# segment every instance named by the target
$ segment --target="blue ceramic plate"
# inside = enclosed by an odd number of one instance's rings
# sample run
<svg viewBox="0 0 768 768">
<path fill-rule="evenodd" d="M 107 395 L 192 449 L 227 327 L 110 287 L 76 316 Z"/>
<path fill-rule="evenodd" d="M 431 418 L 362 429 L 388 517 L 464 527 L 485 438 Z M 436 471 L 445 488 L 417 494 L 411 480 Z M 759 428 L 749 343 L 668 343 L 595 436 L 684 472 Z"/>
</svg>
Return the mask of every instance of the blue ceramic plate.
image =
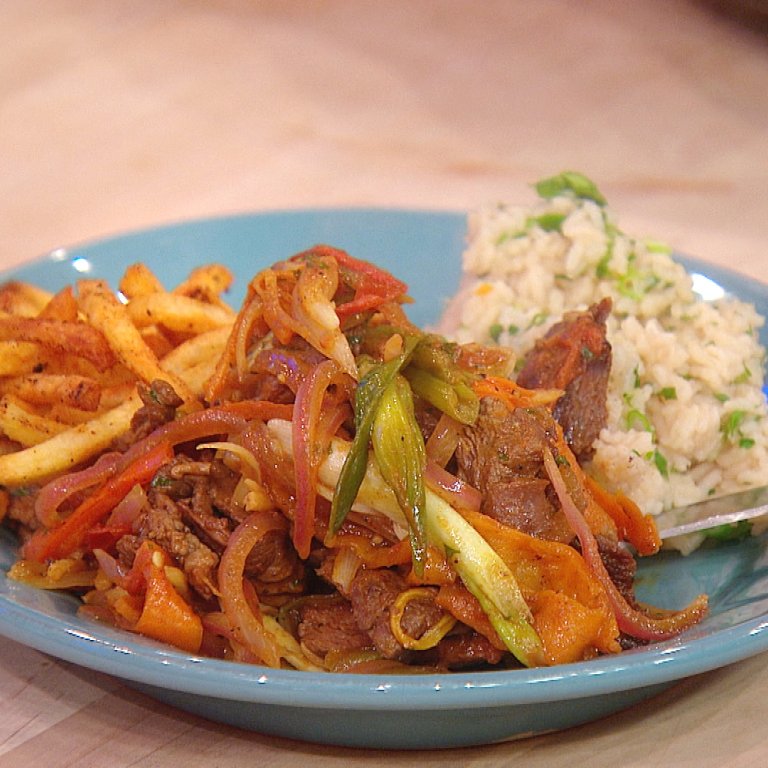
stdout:
<svg viewBox="0 0 768 768">
<path fill-rule="evenodd" d="M 136 636 L 107 628 L 76 617 L 77 602 L 68 596 L 37 591 L 0 578 L 0 632 L 27 645 L 82 666 L 109 673 L 167 703 L 214 720 L 265 733 L 323 743 L 374 748 L 443 748 L 492 742 L 560 729 L 590 721 L 640 702 L 684 678 L 752 656 L 768 649 L 768 556 L 763 537 L 699 551 L 686 558 L 666 553 L 640 564 L 638 591 L 640 599 L 665 607 L 680 607 L 702 591 L 711 595 L 711 614 L 703 624 L 676 640 L 606 658 L 549 669 L 398 676 L 301 673 L 187 656 Z M 434 321 L 458 284 L 465 228 L 463 214 L 384 210 L 315 210 L 250 215 L 178 224 L 51 253 L 46 258 L 15 271 L 12 276 L 55 289 L 82 276 L 101 276 L 115 284 L 127 264 L 144 260 L 170 287 L 194 266 L 215 260 L 231 266 L 240 281 L 231 303 L 238 305 L 249 277 L 261 267 L 322 241 L 384 266 L 408 282 L 416 302 L 411 316 L 419 324 Z M 768 313 L 768 287 L 687 259 L 687 265 Z M 0 535 L 0 567 L 4 573 L 15 558 L 13 539 Z"/>
</svg>

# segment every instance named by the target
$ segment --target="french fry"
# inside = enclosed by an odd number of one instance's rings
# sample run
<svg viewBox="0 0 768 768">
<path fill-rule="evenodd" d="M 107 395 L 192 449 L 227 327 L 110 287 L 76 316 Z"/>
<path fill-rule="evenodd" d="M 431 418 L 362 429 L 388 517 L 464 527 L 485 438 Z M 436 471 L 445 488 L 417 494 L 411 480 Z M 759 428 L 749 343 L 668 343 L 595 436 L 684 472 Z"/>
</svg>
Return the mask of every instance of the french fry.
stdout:
<svg viewBox="0 0 768 768">
<path fill-rule="evenodd" d="M 89 360 L 99 371 L 103 371 L 116 363 L 116 358 L 109 346 L 103 333 L 95 327 L 86 323 L 12 316 L 7 315 L 0 317 L 0 340 L 8 341 L 12 340 L 36 343 L 48 350 L 62 356 L 74 355 Z"/>
<path fill-rule="evenodd" d="M 176 346 L 164 331 L 156 325 L 152 325 L 145 328 L 141 328 L 140 332 L 143 339 L 159 360 L 171 352 Z"/>
<path fill-rule="evenodd" d="M 96 414 L 92 411 L 88 411 L 65 405 L 60 403 L 56 403 L 48 409 L 47 414 L 48 418 L 52 419 L 66 426 L 71 426 L 79 424 L 83 424 L 93 419 Z"/>
<path fill-rule="evenodd" d="M 166 380 L 188 406 L 197 406 L 197 398 L 179 377 L 162 369 L 156 357 L 132 322 L 125 305 L 119 302 L 104 280 L 80 280 L 78 284 L 80 307 L 93 327 L 101 332 L 108 341 L 110 347 L 120 362 L 140 379 L 148 384 L 157 379 Z"/>
<path fill-rule="evenodd" d="M 31 412 L 25 408 L 22 401 L 12 395 L 4 395 L 0 400 L 0 428 L 7 437 L 26 447 L 39 445 L 68 428 L 52 419 Z"/>
<path fill-rule="evenodd" d="M 71 286 L 67 286 L 54 295 L 38 314 L 38 318 L 75 322 L 78 318 L 78 308 Z"/>
<path fill-rule="evenodd" d="M 129 429 L 133 414 L 142 404 L 138 394 L 134 393 L 118 406 L 83 424 L 67 428 L 45 441 L 13 453 L 0 455 L 0 485 L 16 487 L 37 483 L 52 476 L 68 471 L 85 461 L 92 458 L 109 447 L 112 441 Z"/>
<path fill-rule="evenodd" d="M 156 324 L 173 331 L 188 334 L 197 334 L 222 327 L 231 327 L 235 317 L 234 313 L 228 308 L 208 304 L 186 296 L 163 292 L 145 295 L 134 298 L 127 305 L 128 314 L 136 327 L 141 328 Z"/>
<path fill-rule="evenodd" d="M 56 403 L 92 412 L 98 409 L 101 392 L 101 387 L 94 379 L 74 374 L 70 375 L 62 374 L 34 374 L 26 376 L 22 376 L 5 383 L 2 387 L 6 392 L 12 394 L 29 403 L 40 405 L 50 405 Z"/>
<path fill-rule="evenodd" d="M 221 264 L 209 264 L 194 269 L 185 280 L 174 289 L 172 293 L 196 299 L 213 305 L 226 306 L 221 298 L 221 294 L 227 291 L 231 286 L 234 278 L 232 272 Z"/>
<path fill-rule="evenodd" d="M 136 263 L 129 266 L 125 271 L 118 286 L 121 293 L 129 300 L 141 296 L 149 295 L 156 292 L 163 292 L 164 290 L 162 283 L 146 265 L 142 263 Z"/>
<path fill-rule="evenodd" d="M 0 341 L 0 376 L 16 376 L 28 374 L 37 368 L 43 368 L 47 362 L 47 357 L 41 347 L 36 343 L 12 340 Z"/>
<path fill-rule="evenodd" d="M 35 317 L 52 298 L 51 293 L 29 283 L 21 281 L 10 281 L 0 285 L 0 311 L 13 315 L 25 317 Z"/>
<path fill-rule="evenodd" d="M 160 360 L 163 369 L 174 373 L 179 376 L 183 376 L 185 372 L 209 360 L 214 367 L 225 346 L 231 330 L 227 327 L 223 327 L 200 334 L 179 345 Z"/>
</svg>

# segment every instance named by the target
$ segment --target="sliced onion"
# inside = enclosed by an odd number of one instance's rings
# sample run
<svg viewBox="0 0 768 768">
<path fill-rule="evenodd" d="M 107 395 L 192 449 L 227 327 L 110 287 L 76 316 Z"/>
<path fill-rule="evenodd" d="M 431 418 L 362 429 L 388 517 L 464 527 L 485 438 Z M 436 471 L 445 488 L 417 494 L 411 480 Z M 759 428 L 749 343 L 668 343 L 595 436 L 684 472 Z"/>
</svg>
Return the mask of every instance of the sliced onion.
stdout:
<svg viewBox="0 0 768 768">
<path fill-rule="evenodd" d="M 146 493 L 140 484 L 136 484 L 120 502 L 114 507 L 107 520 L 107 526 L 132 526 L 144 509 L 148 508 L 148 502 Z"/>
<path fill-rule="evenodd" d="M 331 411 L 332 417 L 324 423 L 325 428 L 321 431 L 327 389 L 337 381 L 345 391 L 351 393 L 350 381 L 334 360 L 326 360 L 313 368 L 299 387 L 294 404 L 292 426 L 292 441 L 296 490 L 293 539 L 294 545 L 300 557 L 306 559 L 309 553 L 312 538 L 314 534 L 317 476 L 319 466 L 326 454 L 328 445 L 333 434 L 328 432 L 337 429 L 341 419 L 341 411 Z"/>
<path fill-rule="evenodd" d="M 631 637 L 646 641 L 657 641 L 671 638 L 700 621 L 706 614 L 708 606 L 706 595 L 700 595 L 688 606 L 682 610 L 661 618 L 653 618 L 635 609 L 629 605 L 610 577 L 601 558 L 597 542 L 583 515 L 569 494 L 557 464 L 550 451 L 546 448 L 543 456 L 546 471 L 561 504 L 565 517 L 579 540 L 584 560 L 605 591 L 615 615 L 619 629 Z"/>
<path fill-rule="evenodd" d="M 331 577 L 332 582 L 342 594 L 348 594 L 350 586 L 362 563 L 356 552 L 352 547 L 342 546 L 338 550 L 334 559 Z"/>
<path fill-rule="evenodd" d="M 61 518 L 58 511 L 65 500 L 75 493 L 86 489 L 104 481 L 116 474 L 122 457 L 119 453 L 105 453 L 91 466 L 85 469 L 71 473 L 55 478 L 42 487 L 35 500 L 35 513 L 41 524 L 48 528 L 52 528 L 60 522 Z"/>
<path fill-rule="evenodd" d="M 425 472 L 425 480 L 430 489 L 454 507 L 479 511 L 482 500 L 482 495 L 480 491 L 462 480 L 432 461 L 428 461 Z"/>
<path fill-rule="evenodd" d="M 105 551 L 97 548 L 92 551 L 101 570 L 110 581 L 121 587 L 127 572 L 122 568 L 116 558 L 112 556 Z"/>
<path fill-rule="evenodd" d="M 443 413 L 429 437 L 425 446 L 428 459 L 441 467 L 445 467 L 456 449 L 462 425 L 447 414 Z"/>
<path fill-rule="evenodd" d="M 248 600 L 244 587 L 244 571 L 246 560 L 255 544 L 272 530 L 286 531 L 288 527 L 286 519 L 276 512 L 255 512 L 239 525 L 231 535 L 221 558 L 218 571 L 219 600 L 236 640 L 268 666 L 279 667 L 281 655 L 279 646 L 264 626 L 258 604 Z"/>
</svg>

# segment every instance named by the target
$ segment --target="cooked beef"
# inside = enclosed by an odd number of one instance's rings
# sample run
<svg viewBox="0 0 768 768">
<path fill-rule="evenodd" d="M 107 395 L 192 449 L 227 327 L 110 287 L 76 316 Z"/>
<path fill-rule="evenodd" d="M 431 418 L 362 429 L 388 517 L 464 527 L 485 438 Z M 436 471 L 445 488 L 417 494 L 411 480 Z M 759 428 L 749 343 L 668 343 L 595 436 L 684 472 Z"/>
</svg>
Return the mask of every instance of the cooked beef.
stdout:
<svg viewBox="0 0 768 768">
<path fill-rule="evenodd" d="M 187 496 L 174 498 L 183 521 L 203 543 L 217 554 L 221 554 L 225 548 L 232 532 L 244 514 L 232 504 L 231 495 L 238 477 L 218 461 L 194 461 L 178 455 L 161 472 L 170 484 L 163 483 L 163 491 L 167 496 L 169 487 L 179 491 L 178 484 L 183 483 L 188 489 Z M 274 531 L 266 534 L 252 549 L 247 559 L 245 571 L 248 576 L 260 582 L 276 583 L 293 578 L 303 579 L 303 568 L 287 534 L 279 531 Z"/>
<path fill-rule="evenodd" d="M 38 488 L 22 488 L 9 492 L 8 508 L 4 522 L 19 533 L 22 539 L 26 539 L 30 533 L 38 528 L 40 524 L 35 511 L 35 504 Z"/>
<path fill-rule="evenodd" d="M 176 415 L 176 409 L 184 403 L 170 384 L 162 380 L 154 380 L 149 386 L 142 382 L 137 382 L 137 391 L 144 405 L 137 410 L 132 419 L 130 429 L 115 442 L 115 448 L 120 451 L 125 450 L 148 435 L 158 427 L 174 419 Z"/>
<path fill-rule="evenodd" d="M 297 634 L 299 639 L 311 651 L 322 658 L 330 651 L 348 651 L 372 647 L 372 643 L 368 634 L 359 628 L 350 602 L 341 597 L 322 597 L 320 598 L 311 598 L 301 603 L 297 610 L 298 616 Z"/>
<path fill-rule="evenodd" d="M 611 300 L 606 298 L 586 311 L 566 314 L 561 322 L 554 325 L 527 356 L 516 380 L 520 385 L 529 388 L 556 388 L 566 391 L 555 406 L 554 415 L 563 428 L 566 440 L 580 461 L 588 460 L 594 454 L 593 444 L 607 421 L 606 397 L 612 357 L 611 348 L 606 338 L 606 322 L 611 309 Z"/>
<path fill-rule="evenodd" d="M 498 649 L 483 635 L 473 631 L 447 636 L 441 640 L 438 646 L 438 660 L 440 665 L 452 669 L 458 669 L 466 667 L 476 667 L 486 664 L 495 665 L 499 663 L 505 655 L 504 651 Z"/>
<path fill-rule="evenodd" d="M 554 440 L 552 415 L 545 408 L 531 408 L 510 410 L 501 402 L 493 398 L 482 398 L 478 422 L 463 431 L 456 450 L 457 470 L 459 477 L 479 489 L 483 497 L 481 511 L 505 524 L 540 538 L 568 542 L 573 535 L 552 493 L 543 465 L 542 453 L 545 447 L 552 447 Z"/>
<path fill-rule="evenodd" d="M 631 552 L 620 543 L 602 536 L 596 536 L 598 547 L 602 560 L 611 579 L 631 606 L 635 604 L 634 590 L 634 582 L 637 568 L 637 564 Z"/>
<path fill-rule="evenodd" d="M 212 596 L 216 583 L 216 570 L 219 560 L 218 555 L 200 540 L 183 522 L 181 507 L 165 494 L 154 490 L 149 495 L 150 505 L 147 511 L 139 518 L 136 539 L 140 542 L 147 539 L 155 542 L 177 561 L 186 574 L 190 584 L 202 597 L 207 598 Z M 130 542 L 122 543 L 122 552 L 130 546 Z"/>
<path fill-rule="evenodd" d="M 409 588 L 404 580 L 397 572 L 386 569 L 362 569 L 358 571 L 351 584 L 349 597 L 358 627 L 368 634 L 379 652 L 388 659 L 407 660 L 412 654 L 404 649 L 392 633 L 390 625 L 391 608 L 399 594 Z M 403 614 L 401 622 L 402 629 L 408 636 L 418 638 L 428 629 L 439 621 L 443 611 L 430 599 L 416 599 L 409 602 Z"/>
</svg>

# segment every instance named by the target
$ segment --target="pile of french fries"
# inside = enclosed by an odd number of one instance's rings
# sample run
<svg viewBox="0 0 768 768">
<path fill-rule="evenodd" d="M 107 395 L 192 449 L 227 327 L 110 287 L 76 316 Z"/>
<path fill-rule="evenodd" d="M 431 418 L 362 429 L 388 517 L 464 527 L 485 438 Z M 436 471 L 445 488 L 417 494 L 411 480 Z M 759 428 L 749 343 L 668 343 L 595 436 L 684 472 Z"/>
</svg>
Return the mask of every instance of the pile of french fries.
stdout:
<svg viewBox="0 0 768 768">
<path fill-rule="evenodd" d="M 234 279 L 228 268 L 214 263 L 193 270 L 183 282 L 168 291 L 146 265 L 138 263 L 127 268 L 115 292 L 104 280 L 84 279 L 53 294 L 25 282 L 13 281 L 0 285 L 0 486 L 10 489 L 33 485 L 67 471 L 98 455 L 130 427 L 132 417 L 141 404 L 136 383 L 162 379 L 171 384 L 184 402 L 182 410 L 200 409 L 204 384 L 211 375 L 228 337 L 237 313 L 221 298 Z"/>
</svg>

